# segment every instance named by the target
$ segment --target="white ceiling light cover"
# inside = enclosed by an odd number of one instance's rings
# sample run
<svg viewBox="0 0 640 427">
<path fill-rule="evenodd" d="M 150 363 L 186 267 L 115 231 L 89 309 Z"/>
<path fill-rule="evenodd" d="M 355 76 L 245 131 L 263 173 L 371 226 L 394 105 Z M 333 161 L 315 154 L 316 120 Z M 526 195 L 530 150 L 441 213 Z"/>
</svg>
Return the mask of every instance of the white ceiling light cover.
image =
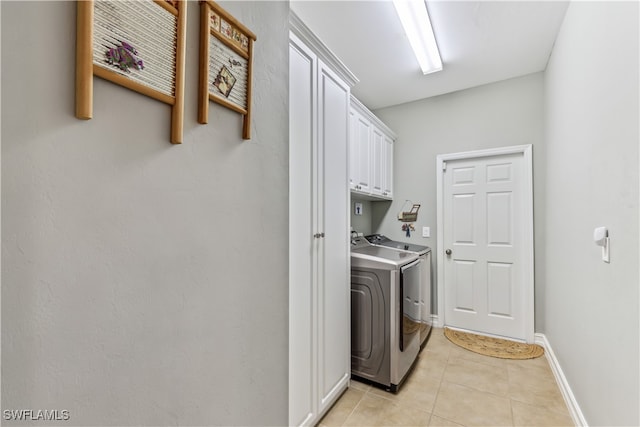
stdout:
<svg viewBox="0 0 640 427">
<path fill-rule="evenodd" d="M 393 0 L 394 5 L 406 34 L 424 75 L 443 70 L 442 62 L 427 9 L 426 4 L 424 0 Z"/>
</svg>

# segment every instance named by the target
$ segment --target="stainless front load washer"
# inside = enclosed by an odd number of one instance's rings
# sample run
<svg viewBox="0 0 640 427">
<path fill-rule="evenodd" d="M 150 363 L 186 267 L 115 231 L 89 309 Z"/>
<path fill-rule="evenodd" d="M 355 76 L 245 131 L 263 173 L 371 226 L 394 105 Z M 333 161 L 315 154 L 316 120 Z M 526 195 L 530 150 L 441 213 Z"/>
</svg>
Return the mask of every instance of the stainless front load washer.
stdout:
<svg viewBox="0 0 640 427">
<path fill-rule="evenodd" d="M 364 237 L 374 245 L 387 247 L 416 253 L 423 260 L 420 298 L 420 306 L 422 323 L 420 337 L 421 347 L 424 347 L 430 334 L 432 326 L 432 312 L 431 303 L 432 299 L 431 264 L 431 247 L 392 240 L 385 236 L 380 234 L 373 234 Z"/>
<path fill-rule="evenodd" d="M 352 375 L 380 385 L 395 393 L 412 368 L 420 349 L 420 327 L 421 323 L 419 305 L 416 300 L 419 296 L 422 261 L 417 254 L 372 245 L 363 237 L 352 239 L 351 256 L 351 360 Z"/>
</svg>

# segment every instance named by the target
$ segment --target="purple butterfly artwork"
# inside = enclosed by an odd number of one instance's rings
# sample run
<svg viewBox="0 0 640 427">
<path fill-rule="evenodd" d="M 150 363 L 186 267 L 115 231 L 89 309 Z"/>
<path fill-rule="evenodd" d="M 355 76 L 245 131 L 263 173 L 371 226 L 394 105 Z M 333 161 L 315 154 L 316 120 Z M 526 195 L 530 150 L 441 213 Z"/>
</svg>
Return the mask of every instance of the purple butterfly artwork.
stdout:
<svg viewBox="0 0 640 427">
<path fill-rule="evenodd" d="M 138 52 L 135 48 L 125 41 L 120 41 L 120 45 L 110 48 L 106 52 L 106 62 L 119 68 L 124 71 L 129 72 L 131 67 L 135 68 L 136 70 L 140 70 L 144 69 L 143 61 L 137 57 Z"/>
</svg>

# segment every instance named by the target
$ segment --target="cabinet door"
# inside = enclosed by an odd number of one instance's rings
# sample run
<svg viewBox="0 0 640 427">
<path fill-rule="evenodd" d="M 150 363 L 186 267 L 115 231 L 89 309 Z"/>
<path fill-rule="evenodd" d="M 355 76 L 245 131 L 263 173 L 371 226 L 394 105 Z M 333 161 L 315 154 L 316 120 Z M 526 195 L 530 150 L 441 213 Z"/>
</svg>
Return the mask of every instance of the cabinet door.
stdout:
<svg viewBox="0 0 640 427">
<path fill-rule="evenodd" d="M 349 186 L 351 190 L 356 190 L 357 184 L 359 180 L 358 178 L 359 174 L 358 169 L 359 168 L 358 159 L 359 154 L 358 145 L 356 142 L 357 138 L 358 123 L 356 118 L 358 114 L 350 107 L 349 114 Z"/>
<path fill-rule="evenodd" d="M 382 194 L 384 197 L 393 198 L 393 147 L 394 141 L 389 136 L 385 135 L 383 143 L 383 158 L 382 165 L 383 171 Z"/>
<path fill-rule="evenodd" d="M 385 163 L 386 155 L 386 148 L 384 142 L 384 135 L 378 128 L 374 127 L 372 128 L 371 149 L 372 159 L 371 166 L 372 164 L 371 183 L 371 193 L 375 195 L 383 195 L 386 177 L 386 167 Z"/>
<path fill-rule="evenodd" d="M 319 61 L 319 104 L 318 126 L 319 146 L 319 190 L 317 194 L 320 198 L 319 215 L 324 236 L 318 239 L 319 250 L 318 329 L 318 371 L 320 406 L 318 411 L 322 412 L 346 387 L 350 374 L 350 253 L 349 234 L 348 143 L 349 87 Z"/>
<path fill-rule="evenodd" d="M 351 137 L 349 142 L 351 155 L 351 172 L 350 170 L 352 184 L 351 188 L 364 193 L 371 193 L 370 179 L 371 171 L 371 145 L 370 141 L 371 135 L 371 123 L 362 114 L 352 110 Z"/>
<path fill-rule="evenodd" d="M 290 79 L 289 104 L 290 112 L 289 129 L 290 205 L 289 218 L 290 222 L 289 235 L 289 413 L 289 425 L 298 425 L 309 424 L 317 412 L 315 369 L 314 342 L 316 338 L 313 306 L 317 284 L 312 277 L 313 268 L 312 253 L 315 242 L 312 236 L 315 228 L 315 202 L 312 198 L 314 170 L 309 170 L 314 156 L 316 141 L 313 130 L 316 125 L 316 71 L 317 65 L 315 55 L 295 37 L 291 35 L 289 54 Z"/>
</svg>

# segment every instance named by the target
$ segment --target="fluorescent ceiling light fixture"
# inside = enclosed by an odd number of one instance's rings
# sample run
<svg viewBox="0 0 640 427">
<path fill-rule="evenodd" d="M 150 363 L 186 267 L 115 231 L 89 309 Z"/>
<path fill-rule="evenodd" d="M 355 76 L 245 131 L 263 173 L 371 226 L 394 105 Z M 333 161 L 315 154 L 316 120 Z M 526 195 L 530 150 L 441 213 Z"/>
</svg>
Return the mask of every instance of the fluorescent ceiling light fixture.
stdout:
<svg viewBox="0 0 640 427">
<path fill-rule="evenodd" d="M 415 55 L 424 75 L 442 70 L 442 62 L 436 42 L 429 16 L 427 10 L 425 0 L 393 0 L 394 5 L 406 34 L 409 40 Z"/>
</svg>

